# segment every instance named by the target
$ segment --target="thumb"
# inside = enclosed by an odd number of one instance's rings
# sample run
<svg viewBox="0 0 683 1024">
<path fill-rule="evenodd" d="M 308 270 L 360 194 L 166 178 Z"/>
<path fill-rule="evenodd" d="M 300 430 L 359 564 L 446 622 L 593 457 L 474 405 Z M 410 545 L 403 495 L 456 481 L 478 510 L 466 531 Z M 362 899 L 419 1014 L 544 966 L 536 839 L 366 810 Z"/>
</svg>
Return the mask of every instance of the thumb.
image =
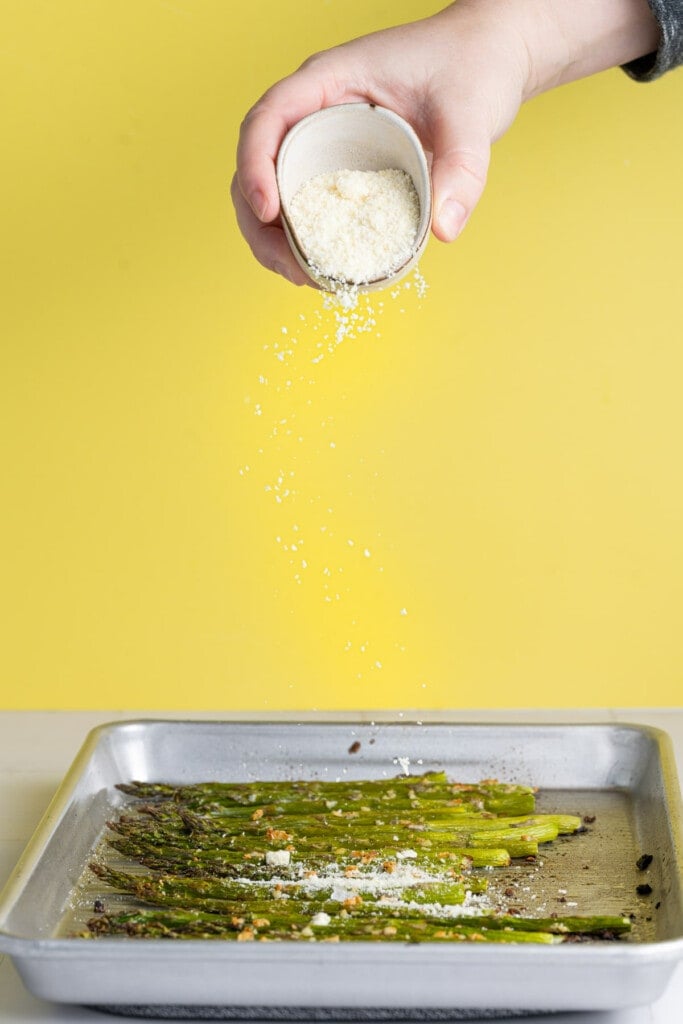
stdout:
<svg viewBox="0 0 683 1024">
<path fill-rule="evenodd" d="M 490 139 L 480 128 L 467 130 L 462 124 L 454 125 L 443 123 L 440 129 L 435 133 L 432 168 L 433 204 L 434 211 L 432 229 L 436 237 L 445 242 L 451 242 L 459 235 L 480 198 L 485 185 L 490 159 Z"/>
</svg>

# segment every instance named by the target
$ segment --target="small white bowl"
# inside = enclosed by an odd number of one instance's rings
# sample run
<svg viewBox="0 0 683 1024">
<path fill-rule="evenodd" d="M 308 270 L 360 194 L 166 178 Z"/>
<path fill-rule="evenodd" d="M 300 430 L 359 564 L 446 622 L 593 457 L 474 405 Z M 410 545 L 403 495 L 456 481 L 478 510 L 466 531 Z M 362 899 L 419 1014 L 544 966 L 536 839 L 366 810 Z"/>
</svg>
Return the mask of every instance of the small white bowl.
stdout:
<svg viewBox="0 0 683 1024">
<path fill-rule="evenodd" d="M 416 264 L 428 242 L 432 212 L 431 178 L 425 153 L 415 132 L 403 118 L 388 109 L 367 103 L 354 103 L 328 107 L 306 117 L 292 127 L 283 140 L 277 157 L 276 172 L 280 199 L 283 228 L 297 262 L 312 280 L 326 290 L 334 292 L 336 282 L 314 272 L 308 263 L 291 221 L 289 204 L 300 188 L 314 176 L 343 169 L 374 171 L 391 168 L 405 171 L 413 181 L 420 202 L 420 217 L 413 251 L 409 259 L 391 274 L 357 286 L 363 292 L 386 288 L 410 271 Z"/>
</svg>

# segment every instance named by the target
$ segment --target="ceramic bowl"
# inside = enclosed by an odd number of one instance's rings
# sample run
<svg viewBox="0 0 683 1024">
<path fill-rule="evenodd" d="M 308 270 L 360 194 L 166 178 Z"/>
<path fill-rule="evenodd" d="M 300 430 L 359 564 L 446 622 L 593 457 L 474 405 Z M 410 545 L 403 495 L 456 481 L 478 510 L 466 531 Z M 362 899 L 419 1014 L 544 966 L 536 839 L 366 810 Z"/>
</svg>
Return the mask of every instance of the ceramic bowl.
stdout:
<svg viewBox="0 0 683 1024">
<path fill-rule="evenodd" d="M 343 169 L 372 171 L 393 168 L 407 172 L 413 181 L 420 203 L 420 217 L 413 251 L 409 259 L 394 272 L 357 286 L 360 292 L 378 290 L 390 286 L 414 267 L 426 246 L 430 230 L 432 210 L 431 181 L 427 159 L 417 135 L 406 121 L 390 110 L 368 103 L 354 103 L 328 107 L 306 117 L 292 127 L 282 142 L 277 159 L 276 170 L 284 231 L 297 262 L 313 281 L 326 290 L 334 291 L 337 283 L 313 271 L 294 230 L 289 212 L 291 200 L 304 183 L 315 176 Z"/>
</svg>

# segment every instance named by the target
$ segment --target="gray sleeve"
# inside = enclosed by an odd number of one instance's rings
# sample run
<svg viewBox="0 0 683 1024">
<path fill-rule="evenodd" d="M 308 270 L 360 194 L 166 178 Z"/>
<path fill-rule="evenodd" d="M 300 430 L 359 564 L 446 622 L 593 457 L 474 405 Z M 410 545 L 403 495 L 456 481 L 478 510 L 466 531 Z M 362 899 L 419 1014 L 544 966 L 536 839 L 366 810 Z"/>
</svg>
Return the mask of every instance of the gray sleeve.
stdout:
<svg viewBox="0 0 683 1024">
<path fill-rule="evenodd" d="M 652 81 L 673 68 L 683 63 L 683 0 L 647 0 L 660 26 L 661 32 L 661 41 L 657 52 L 642 57 L 624 66 L 625 72 L 638 81 Z"/>
</svg>

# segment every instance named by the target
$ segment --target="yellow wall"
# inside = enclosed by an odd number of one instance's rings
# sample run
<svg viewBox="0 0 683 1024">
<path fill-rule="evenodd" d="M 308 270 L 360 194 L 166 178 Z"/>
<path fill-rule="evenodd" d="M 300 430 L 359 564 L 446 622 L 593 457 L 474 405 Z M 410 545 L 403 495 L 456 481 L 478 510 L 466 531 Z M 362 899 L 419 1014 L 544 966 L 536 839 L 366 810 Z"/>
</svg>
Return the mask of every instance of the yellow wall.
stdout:
<svg viewBox="0 0 683 1024">
<path fill-rule="evenodd" d="M 426 11 L 424 0 L 298 0 L 291 2 L 3 0 L 0 66 L 0 255 L 0 436 L 2 444 L 0 702 L 6 707 L 305 708 L 680 704 L 682 692 L 683 526 L 683 325 L 680 300 L 683 227 L 683 71 L 646 87 L 615 71 L 534 101 L 496 148 L 488 193 L 461 240 L 449 248 L 432 241 L 422 264 L 429 294 L 386 296 L 377 329 L 312 363 L 330 320 L 317 295 L 276 280 L 250 258 L 233 222 L 228 192 L 239 120 L 260 92 L 316 48 Z M 290 494 L 279 504 L 265 487 L 282 474 Z M 294 356 L 281 363 L 274 347 L 295 336 Z"/>
</svg>

